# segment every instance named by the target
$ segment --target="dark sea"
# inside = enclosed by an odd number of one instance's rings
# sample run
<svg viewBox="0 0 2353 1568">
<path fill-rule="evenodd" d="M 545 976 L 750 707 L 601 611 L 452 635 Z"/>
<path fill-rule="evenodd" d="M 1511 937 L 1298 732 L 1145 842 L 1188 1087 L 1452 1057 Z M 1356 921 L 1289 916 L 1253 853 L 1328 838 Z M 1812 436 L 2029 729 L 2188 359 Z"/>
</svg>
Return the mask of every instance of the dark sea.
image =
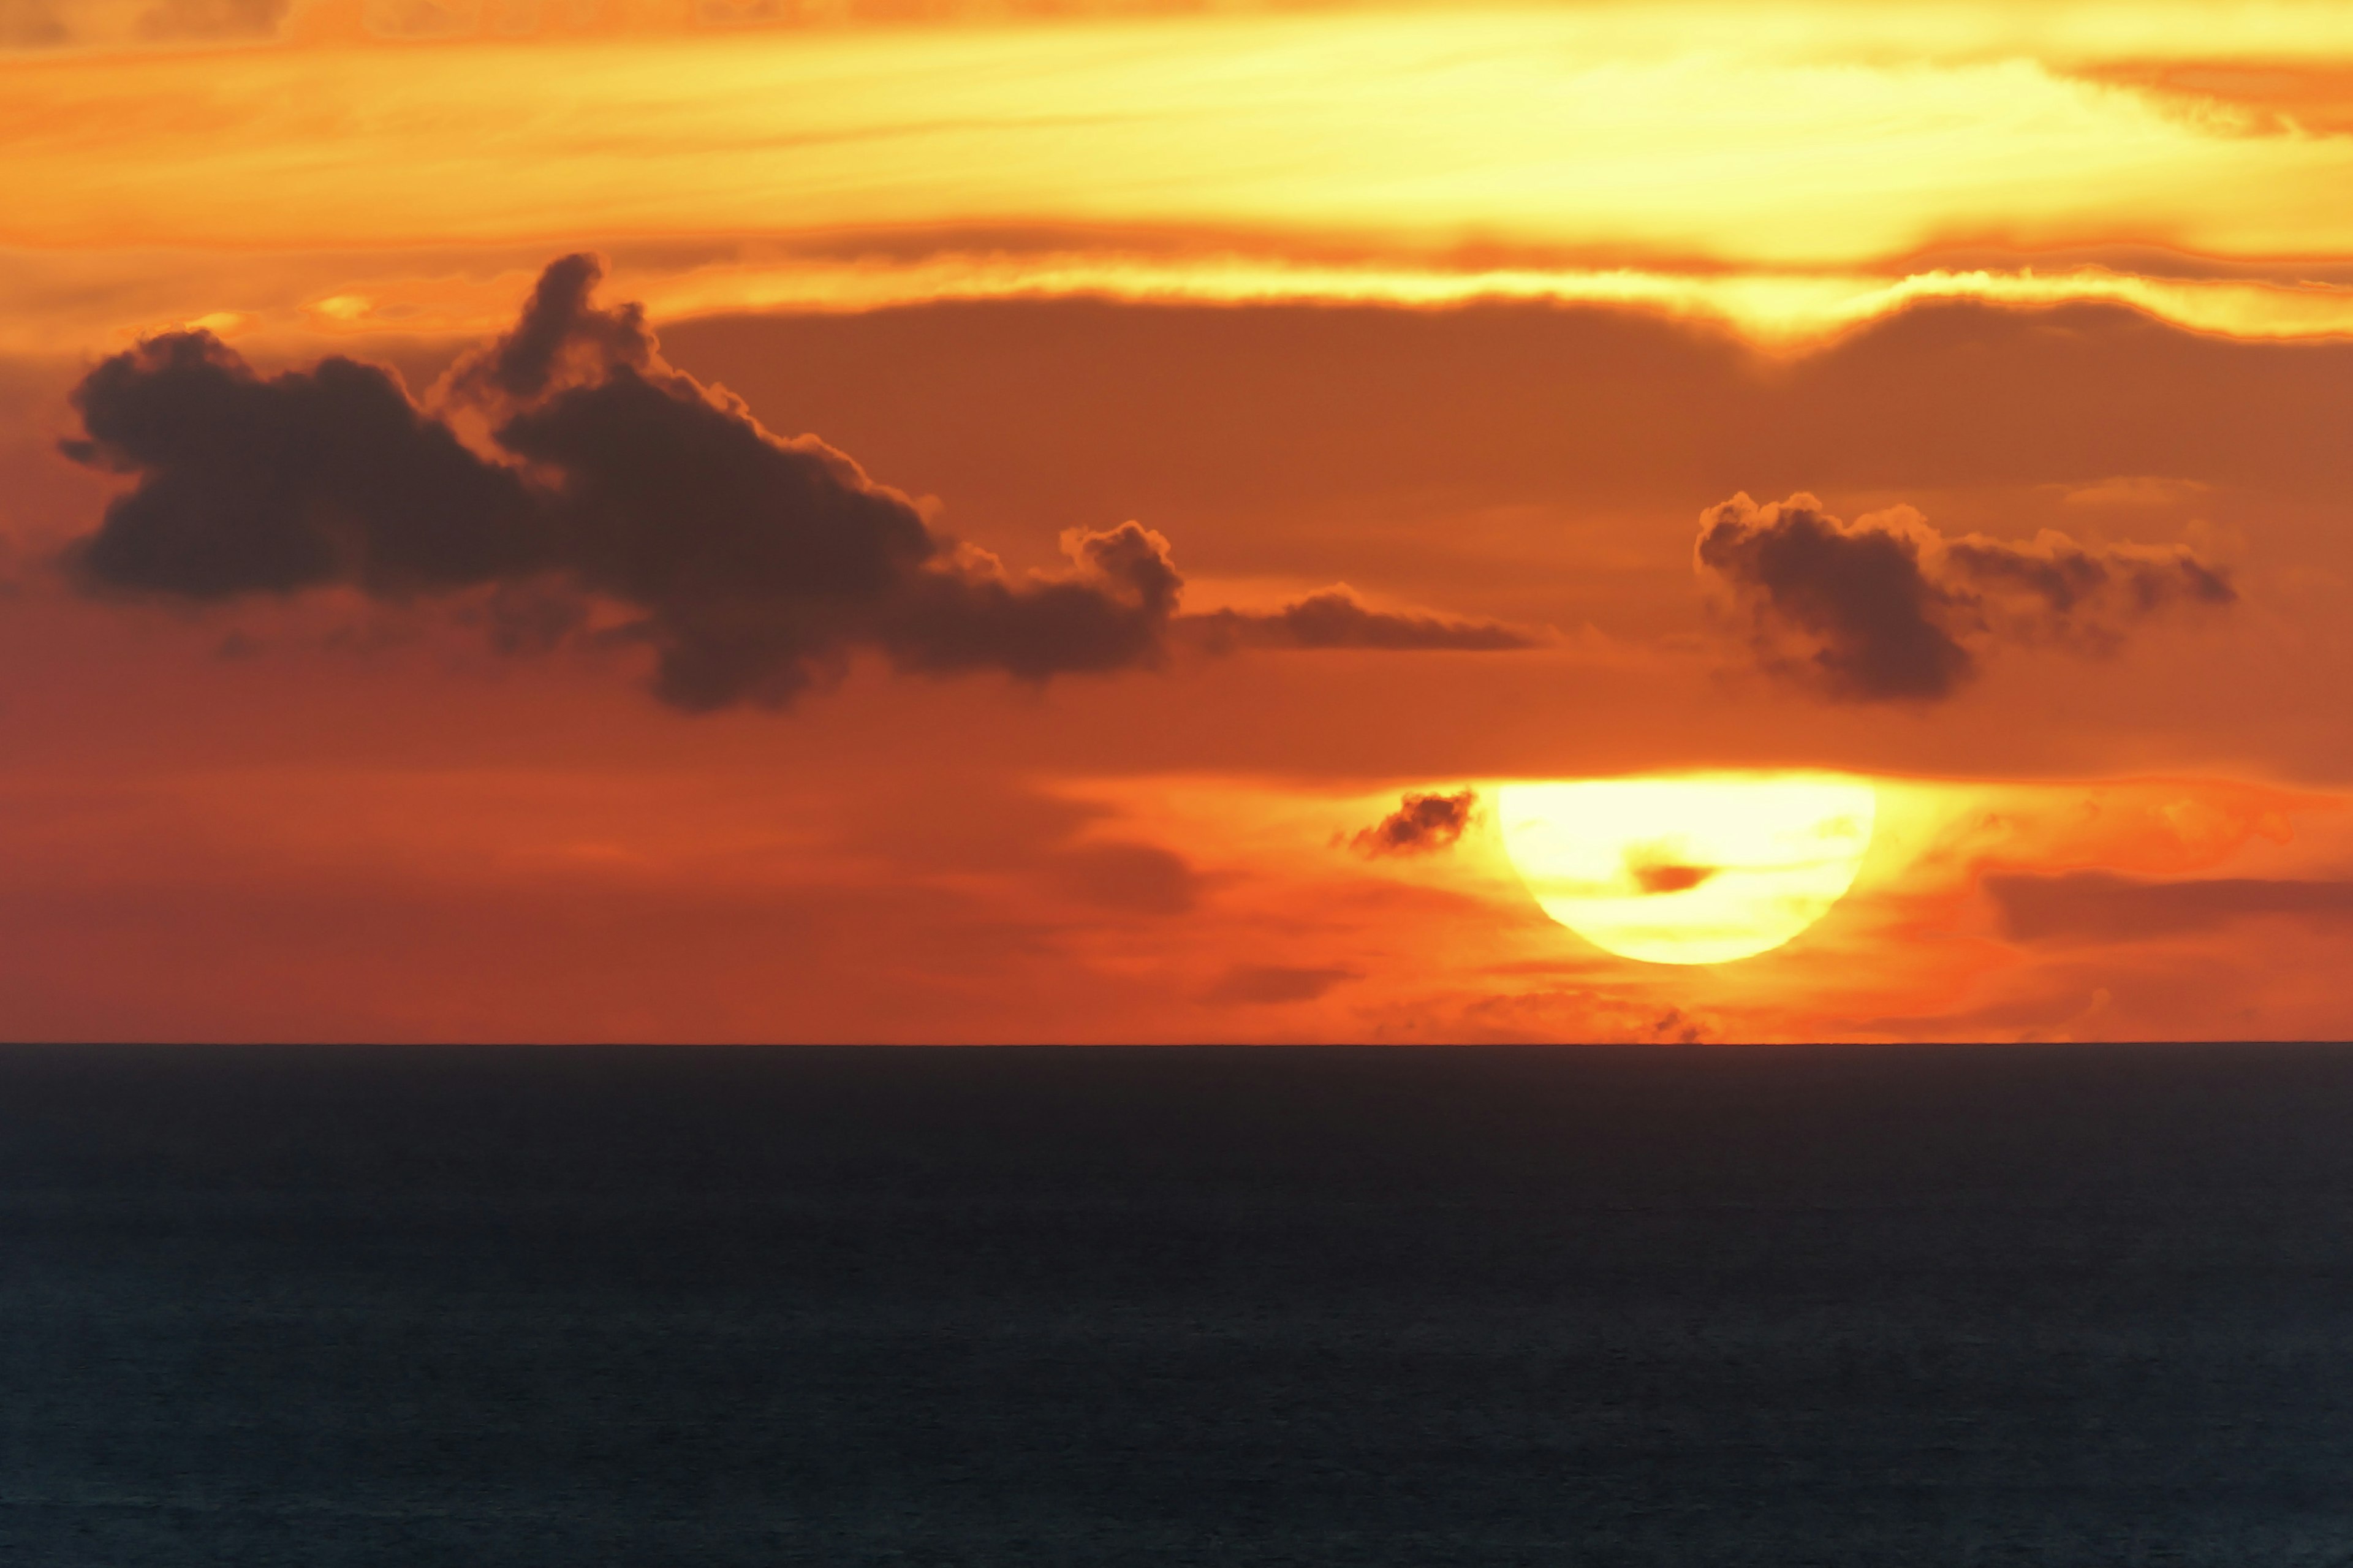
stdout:
<svg viewBox="0 0 2353 1568">
<path fill-rule="evenodd" d="M 0 1051 L 0 1563 L 159 1565 L 1313 1564 L 1316 1565 L 2353 1564 L 2353 1048 L 2189 1047 L 1503 1049 L 9 1048 Z"/>
</svg>

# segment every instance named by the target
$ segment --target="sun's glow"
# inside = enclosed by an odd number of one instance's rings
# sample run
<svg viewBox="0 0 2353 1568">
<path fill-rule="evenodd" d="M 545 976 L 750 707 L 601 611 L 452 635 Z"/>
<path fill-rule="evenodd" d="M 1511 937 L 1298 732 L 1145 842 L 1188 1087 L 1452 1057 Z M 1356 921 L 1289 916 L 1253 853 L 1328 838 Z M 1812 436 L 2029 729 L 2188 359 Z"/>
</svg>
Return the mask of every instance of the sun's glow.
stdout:
<svg viewBox="0 0 2353 1568">
<path fill-rule="evenodd" d="M 1846 776 L 1810 773 L 1715 775 L 1509 784 L 1496 790 L 1497 811 L 1506 853 L 1531 893 L 1550 917 L 1609 952 L 1651 963 L 1704 965 L 1746 958 L 1783 945 L 1820 920 L 1852 887 L 1871 840 L 1877 800 L 1869 782 Z"/>
</svg>

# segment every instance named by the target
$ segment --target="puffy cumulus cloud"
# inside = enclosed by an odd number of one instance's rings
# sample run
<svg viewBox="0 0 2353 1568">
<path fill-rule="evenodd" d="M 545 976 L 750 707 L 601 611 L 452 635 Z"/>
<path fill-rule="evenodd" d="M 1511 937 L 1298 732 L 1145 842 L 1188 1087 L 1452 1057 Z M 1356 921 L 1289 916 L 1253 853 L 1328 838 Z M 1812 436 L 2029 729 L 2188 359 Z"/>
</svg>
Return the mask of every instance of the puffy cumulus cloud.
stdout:
<svg viewBox="0 0 2353 1568">
<path fill-rule="evenodd" d="M 1349 845 L 1356 853 L 1371 858 L 1426 853 L 1447 848 L 1456 843 L 1470 822 L 1477 798 L 1475 791 L 1467 789 L 1452 795 L 1409 794 L 1403 796 L 1399 808 L 1375 826 L 1355 834 Z"/>
<path fill-rule="evenodd" d="M 558 384 L 586 384 L 600 381 L 616 365 L 647 373 L 659 354 L 659 344 L 646 322 L 642 305 L 633 301 L 608 308 L 596 307 L 592 298 L 603 276 L 603 261 L 592 253 L 577 253 L 557 258 L 543 269 L 512 329 L 492 342 L 462 356 L 448 375 L 448 386 L 470 402 L 501 400 L 526 404 Z"/>
<path fill-rule="evenodd" d="M 585 601 L 611 601 L 635 615 L 624 632 L 656 648 L 658 695 L 689 711 L 747 701 L 785 705 L 865 646 L 902 668 L 943 674 L 990 668 L 1031 680 L 1156 664 L 1182 584 L 1164 538 L 1136 524 L 1065 534 L 1066 571 L 1013 578 L 992 555 L 933 532 L 912 502 L 815 437 L 783 439 L 762 428 L 740 401 L 666 365 L 636 306 L 601 310 L 590 300 L 601 269 L 595 258 L 569 257 L 549 267 L 512 331 L 460 362 L 426 407 L 388 370 L 340 357 L 266 379 L 207 333 L 167 333 L 100 363 L 73 394 L 87 433 L 65 449 L 82 462 L 139 476 L 67 558 L 84 589 L 213 601 L 339 584 L 393 599 L 490 585 L 492 640 L 511 651 L 558 643 L 586 623 Z"/>
<path fill-rule="evenodd" d="M 1758 657 L 1767 668 L 1842 701 L 1936 700 L 1949 696 L 1978 672 L 1981 649 L 1995 643 L 2054 644 L 2086 652 L 2110 652 L 2137 621 L 2176 606 L 2221 606 L 2237 597 L 2224 572 L 2184 546 L 2086 546 L 2051 530 L 2024 543 L 1973 535 L 1947 540 L 1908 506 L 1865 515 L 1850 523 L 1825 513 L 1816 497 L 1802 492 L 1762 507 L 1743 492 L 1703 513 L 1694 553 L 1696 569 L 1723 586 L 1748 618 Z"/>
<path fill-rule="evenodd" d="M 140 475 L 139 485 L 110 504 L 102 527 L 73 546 L 69 560 L 85 585 L 209 600 L 346 581 L 390 596 L 523 575 L 551 563 L 557 551 L 550 517 L 518 470 L 482 460 L 445 425 L 418 410 L 391 372 L 341 358 L 264 381 L 235 352 L 205 332 L 174 332 L 153 339 L 98 364 L 74 392 L 87 437 L 66 444 L 66 452 L 82 462 Z"/>
<path fill-rule="evenodd" d="M 1511 651 L 1538 647 L 1542 639 L 1526 631 L 1494 621 L 1451 617 L 1416 611 L 1383 611 L 1369 606 L 1344 584 L 1303 597 L 1272 613 L 1225 609 L 1184 618 L 1186 629 L 1212 650 L 1228 651 L 1239 647 L 1276 647 L 1311 649 L 1371 649 L 1409 651 Z"/>
<path fill-rule="evenodd" d="M 638 305 L 599 306 L 600 259 L 575 254 L 547 267 L 511 331 L 464 356 L 421 401 L 388 369 L 339 356 L 269 377 L 205 331 L 163 333 L 100 363 L 73 393 L 85 431 L 64 449 L 81 462 L 138 478 L 67 557 L 83 589 L 215 602 L 341 584 L 393 601 L 481 590 L 462 611 L 503 652 L 543 651 L 589 631 L 653 647 L 658 695 L 689 711 L 750 702 L 779 707 L 838 674 L 857 649 L 875 650 L 901 670 L 942 675 L 990 669 L 1030 680 L 1157 666 L 1177 637 L 1213 647 L 1430 649 L 1525 647 L 1533 638 L 1493 623 L 1373 610 L 1339 587 L 1269 614 L 1231 611 L 1180 618 L 1183 582 L 1163 536 L 1136 523 L 1063 534 L 1064 568 L 1016 575 L 987 551 L 934 531 L 910 500 L 813 436 L 786 439 L 764 429 L 739 397 L 670 366 Z"/>
<path fill-rule="evenodd" d="M 2021 942 L 2134 942 L 2208 931 L 2241 919 L 2269 916 L 2339 925 L 2353 919 L 2353 882 L 2327 879 L 2229 878 L 2154 881 L 2101 871 L 2077 871 L 2060 874 L 1992 873 L 1981 882 L 2000 910 L 2005 933 Z"/>
</svg>

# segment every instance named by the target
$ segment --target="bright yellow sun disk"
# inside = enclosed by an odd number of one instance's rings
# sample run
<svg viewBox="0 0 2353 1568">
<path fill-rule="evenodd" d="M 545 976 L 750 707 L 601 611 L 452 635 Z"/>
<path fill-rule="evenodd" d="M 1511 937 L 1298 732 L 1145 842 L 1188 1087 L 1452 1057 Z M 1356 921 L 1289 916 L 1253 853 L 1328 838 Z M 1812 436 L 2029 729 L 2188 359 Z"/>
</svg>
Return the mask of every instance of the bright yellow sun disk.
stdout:
<svg viewBox="0 0 2353 1568">
<path fill-rule="evenodd" d="M 1872 838 L 1877 798 L 1869 782 L 1837 774 L 1736 774 L 1510 784 L 1495 792 L 1505 852 L 1547 915 L 1608 952 L 1645 962 L 1686 964 L 1717 963 L 1745 958 L 1781 946 L 1820 919 L 1852 886 Z"/>
</svg>

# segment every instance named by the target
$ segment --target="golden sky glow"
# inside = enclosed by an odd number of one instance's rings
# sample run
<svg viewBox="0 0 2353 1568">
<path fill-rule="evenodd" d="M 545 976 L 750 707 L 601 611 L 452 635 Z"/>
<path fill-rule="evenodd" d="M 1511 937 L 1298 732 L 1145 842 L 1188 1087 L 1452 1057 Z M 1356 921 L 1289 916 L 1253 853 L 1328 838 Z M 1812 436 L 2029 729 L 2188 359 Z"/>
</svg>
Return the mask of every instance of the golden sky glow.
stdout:
<svg viewBox="0 0 2353 1568">
<path fill-rule="evenodd" d="M 0 17 L 0 1037 L 1710 1039 L 2347 1034 L 2353 1016 L 2328 980 L 2352 921 L 2352 686 L 2353 9 L 2338 4 L 1198 5 L 391 0 L 227 8 L 164 0 L 21 0 Z M 1800 875 L 1770 804 L 1863 828 Z M 1808 778 L 1819 796 L 1630 790 L 1625 780 Z M 865 544 L 795 553 L 807 501 Z"/>
<path fill-rule="evenodd" d="M 593 210 L 614 237 L 723 233 L 765 210 L 770 230 L 964 222 L 1165 223 L 1511 240 L 1775 266 L 1853 264 L 1962 237 L 2052 247 L 2158 232 L 2184 248 L 2221 255 L 2325 254 L 2343 248 L 2352 221 L 2325 205 L 2280 199 L 2280 186 L 2343 181 L 2353 159 L 2334 139 L 2260 133 L 2179 113 L 2141 90 L 2063 77 L 2031 60 L 1824 64 L 1734 58 L 1595 58 L 1574 19 L 1470 16 L 1073 26 L 404 48 L 385 47 L 45 62 L 11 70 L 7 132 L 56 174 L 20 184 L 4 237 L 14 243 L 332 246 L 554 239 Z"/>
<path fill-rule="evenodd" d="M 2342 204 L 2315 197 L 2353 181 L 2348 142 L 2305 129 L 2265 60 L 2353 58 L 2353 33 L 2335 8 L 1929 9 L 1907 20 L 1866 6 L 1709 9 L 1591 6 L 577 35 L 551 19 L 534 34 L 412 43 L 298 16 L 291 44 L 227 49 L 23 53 L 1 63 L 0 130 L 13 175 L 0 243 L 73 272 L 110 251 L 331 252 L 288 300 L 257 277 L 162 302 L 170 320 L 296 304 L 332 322 L 353 298 L 354 251 L 688 241 L 668 266 L 650 254 L 627 276 L 649 300 L 685 310 L 816 304 L 849 308 L 944 295 L 1073 291 L 1218 299 L 1321 296 L 1440 301 L 1480 293 L 1639 301 L 1718 313 L 1771 334 L 1827 331 L 1920 295 L 2121 299 L 2202 330 L 2292 335 L 2345 329 L 2340 281 L 2304 273 L 2353 246 Z M 2111 259 L 2088 272 L 2066 250 L 2154 242 L 2197 257 L 2308 264 L 2268 278 L 2142 276 Z M 1160 241 L 1032 258 L 973 244 L 974 228 L 1155 229 Z M 829 264 L 708 265 L 749 243 L 839 236 Z M 2196 48 L 2255 65 L 2205 77 L 2119 78 L 2117 63 L 2177 60 Z M 2031 266 L 1920 266 L 1926 250 L 1991 245 L 2022 248 Z M 393 291 L 447 293 L 446 271 Z"/>
</svg>

